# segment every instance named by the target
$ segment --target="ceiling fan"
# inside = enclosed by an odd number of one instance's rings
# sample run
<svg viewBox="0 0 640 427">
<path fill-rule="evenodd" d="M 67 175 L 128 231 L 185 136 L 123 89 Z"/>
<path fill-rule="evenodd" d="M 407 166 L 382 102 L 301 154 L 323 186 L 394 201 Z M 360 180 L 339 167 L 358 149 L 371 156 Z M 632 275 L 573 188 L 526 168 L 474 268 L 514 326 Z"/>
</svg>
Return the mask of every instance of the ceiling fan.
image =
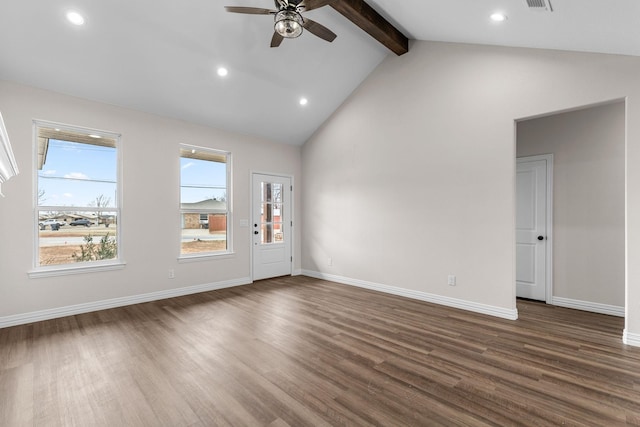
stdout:
<svg viewBox="0 0 640 427">
<path fill-rule="evenodd" d="M 301 12 L 308 11 L 330 4 L 333 0 L 274 0 L 277 10 L 249 7 L 224 6 L 228 12 L 248 14 L 253 14 L 274 15 L 274 33 L 271 42 L 271 47 L 278 47 L 284 38 L 294 38 L 299 37 L 302 33 L 304 28 L 321 39 L 331 42 L 337 37 L 332 31 L 320 24 L 307 18 L 303 18 Z"/>
</svg>

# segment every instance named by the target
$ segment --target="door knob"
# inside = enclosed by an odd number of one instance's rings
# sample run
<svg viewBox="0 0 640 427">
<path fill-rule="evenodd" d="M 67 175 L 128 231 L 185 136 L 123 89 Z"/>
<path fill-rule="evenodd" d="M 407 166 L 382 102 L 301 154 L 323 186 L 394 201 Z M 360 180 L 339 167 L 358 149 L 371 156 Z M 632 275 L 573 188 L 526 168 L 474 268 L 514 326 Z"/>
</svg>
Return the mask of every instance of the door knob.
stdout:
<svg viewBox="0 0 640 427">
<path fill-rule="evenodd" d="M 254 233 L 255 235 L 259 234 L 259 231 L 254 231 Z"/>
<path fill-rule="evenodd" d="M 541 241 L 545 239 L 544 238 L 542 235 L 540 235 L 536 238 Z"/>
</svg>

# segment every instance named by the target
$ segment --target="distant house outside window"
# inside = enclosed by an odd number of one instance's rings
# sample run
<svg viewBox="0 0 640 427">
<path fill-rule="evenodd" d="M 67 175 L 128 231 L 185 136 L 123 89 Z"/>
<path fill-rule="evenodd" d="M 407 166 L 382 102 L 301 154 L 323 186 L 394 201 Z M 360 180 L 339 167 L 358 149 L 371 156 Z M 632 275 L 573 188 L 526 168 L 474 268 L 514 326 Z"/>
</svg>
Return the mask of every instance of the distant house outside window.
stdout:
<svg viewBox="0 0 640 427">
<path fill-rule="evenodd" d="M 220 254 L 230 252 L 230 202 L 229 198 L 230 166 L 231 154 L 223 151 L 188 145 L 180 145 L 180 196 L 181 230 L 180 257 L 193 257 Z"/>
<path fill-rule="evenodd" d="M 34 224 L 37 237 L 35 263 L 35 269 L 54 269 L 64 267 L 103 265 L 119 261 L 121 252 L 119 246 L 120 189 L 118 152 L 119 134 L 46 122 L 36 121 L 34 125 L 34 142 L 36 179 Z"/>
</svg>

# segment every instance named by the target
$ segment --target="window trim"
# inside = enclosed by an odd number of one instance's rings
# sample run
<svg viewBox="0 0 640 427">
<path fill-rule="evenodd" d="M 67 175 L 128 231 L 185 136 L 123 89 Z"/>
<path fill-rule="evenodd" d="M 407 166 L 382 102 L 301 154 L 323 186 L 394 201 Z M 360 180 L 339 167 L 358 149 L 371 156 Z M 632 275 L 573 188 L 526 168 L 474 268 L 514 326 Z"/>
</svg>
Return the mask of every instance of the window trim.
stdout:
<svg viewBox="0 0 640 427">
<path fill-rule="evenodd" d="M 89 265 L 81 265 L 86 263 L 76 263 L 80 266 L 76 266 L 73 264 L 59 264 L 64 267 L 51 266 L 39 267 L 35 269 L 28 271 L 28 277 L 33 278 L 52 277 L 76 274 L 82 274 L 96 272 L 117 270 L 124 269 L 127 263 L 123 261 L 116 262 L 110 261 L 94 261 Z"/>
<path fill-rule="evenodd" d="M 121 134 L 114 132 L 44 120 L 34 119 L 32 125 L 32 141 L 33 180 L 32 185 L 33 209 L 33 225 L 32 232 L 33 250 L 32 269 L 27 272 L 29 278 L 47 277 L 122 269 L 127 264 L 124 260 L 124 241 L 122 233 L 122 190 L 123 176 L 121 138 Z M 39 265 L 40 248 L 39 239 L 39 212 L 48 208 L 67 211 L 90 210 L 98 210 L 91 207 L 74 207 L 39 205 L 38 200 L 39 187 L 38 182 L 38 131 L 41 127 L 57 129 L 64 131 L 88 135 L 97 135 L 103 138 L 107 138 L 115 140 L 116 158 L 116 186 L 115 207 L 100 209 L 102 211 L 114 212 L 117 217 L 116 227 L 117 243 L 117 258 L 110 260 L 102 260 L 50 265 Z"/>
<path fill-rule="evenodd" d="M 195 150 L 208 152 L 215 156 L 217 155 L 225 157 L 226 171 L 226 211 L 215 209 L 182 209 L 181 191 L 182 185 L 181 172 L 179 168 L 178 187 L 178 221 L 180 238 L 178 246 L 178 262 L 187 262 L 200 261 L 223 258 L 235 254 L 233 247 L 233 202 L 232 179 L 232 153 L 229 151 L 196 145 L 181 143 L 179 149 L 178 165 L 180 165 L 180 159 L 190 157 L 185 157 L 179 152 L 182 150 Z M 183 254 L 181 249 L 182 239 L 182 217 L 184 213 L 222 213 L 226 214 L 226 250 L 194 253 L 192 254 Z"/>
<path fill-rule="evenodd" d="M 16 161 L 2 115 L 0 112 L 0 197 L 4 197 L 1 187 L 5 182 L 18 174 L 19 172 L 18 166 Z"/>
</svg>

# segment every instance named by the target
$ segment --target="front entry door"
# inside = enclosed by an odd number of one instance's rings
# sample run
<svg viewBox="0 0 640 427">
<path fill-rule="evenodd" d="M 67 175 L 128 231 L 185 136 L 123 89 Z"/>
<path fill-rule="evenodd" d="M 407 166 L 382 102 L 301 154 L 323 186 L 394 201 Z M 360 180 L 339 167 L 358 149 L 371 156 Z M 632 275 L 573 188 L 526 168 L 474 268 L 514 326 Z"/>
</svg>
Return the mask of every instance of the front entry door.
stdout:
<svg viewBox="0 0 640 427">
<path fill-rule="evenodd" d="M 260 174 L 252 174 L 252 220 L 251 224 L 253 255 L 253 280 L 257 280 L 292 274 L 292 265 L 291 245 L 292 239 L 291 196 L 292 192 L 291 177 Z"/>
<path fill-rule="evenodd" d="M 516 296 L 535 300 L 546 301 L 547 297 L 547 252 L 549 242 L 547 236 L 548 232 L 547 227 L 547 170 L 549 159 L 541 159 L 539 155 L 531 158 L 518 158 L 516 176 Z"/>
</svg>

